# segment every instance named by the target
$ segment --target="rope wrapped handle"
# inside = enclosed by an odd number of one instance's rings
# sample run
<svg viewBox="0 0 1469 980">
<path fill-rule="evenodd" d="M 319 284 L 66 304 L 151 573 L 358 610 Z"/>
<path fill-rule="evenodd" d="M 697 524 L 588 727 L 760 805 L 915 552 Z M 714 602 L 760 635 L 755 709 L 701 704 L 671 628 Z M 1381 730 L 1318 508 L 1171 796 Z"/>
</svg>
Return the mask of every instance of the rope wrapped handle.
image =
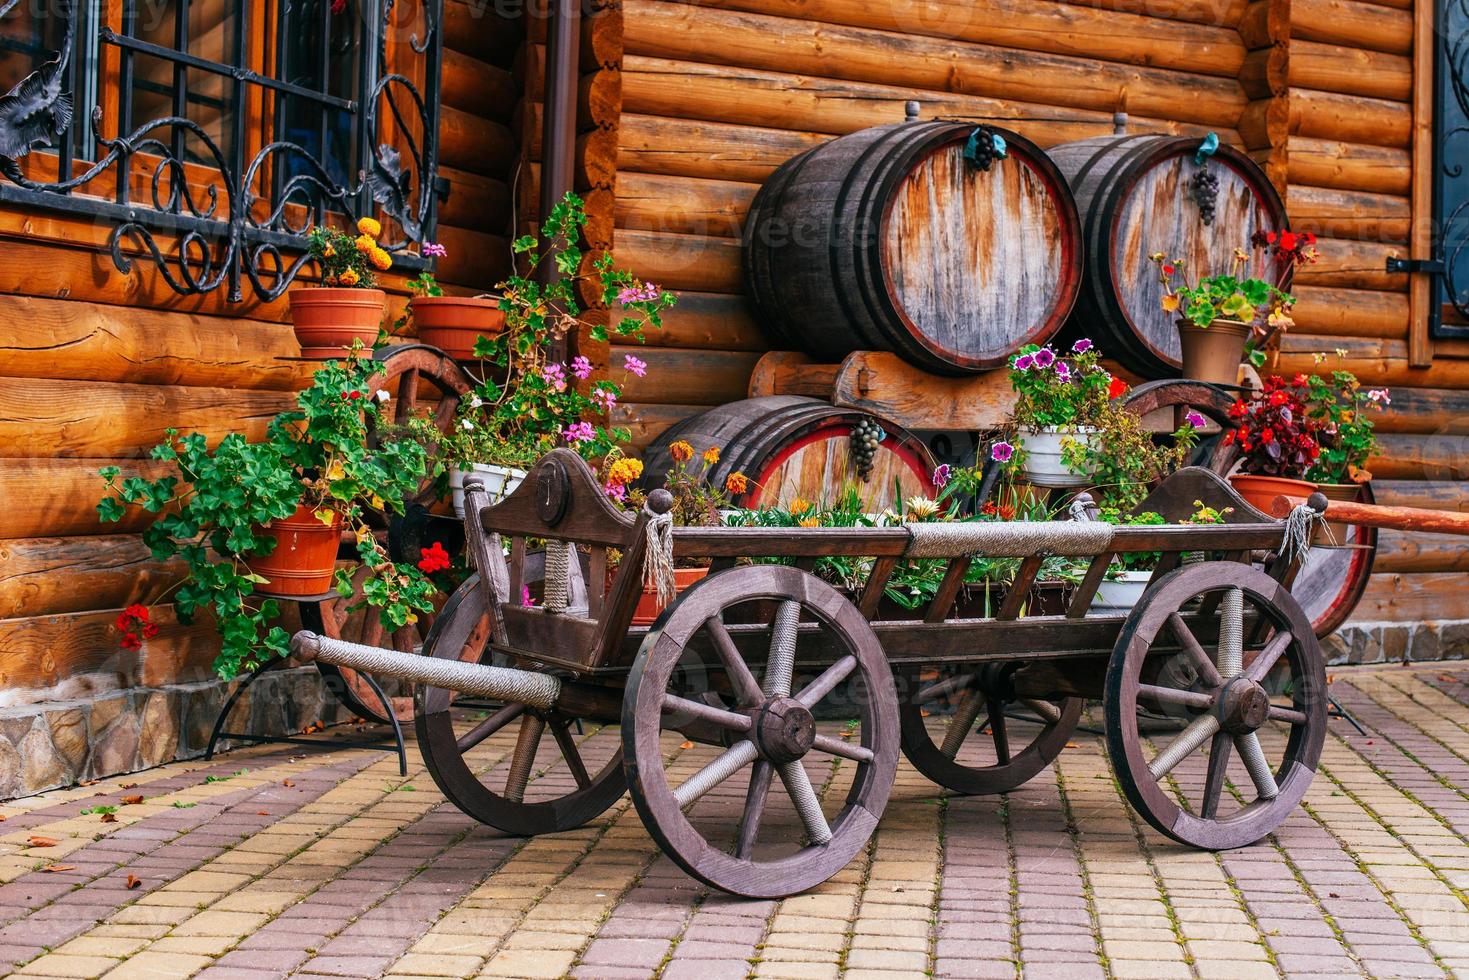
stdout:
<svg viewBox="0 0 1469 980">
<path fill-rule="evenodd" d="M 643 514 L 646 519 L 642 577 L 644 590 L 656 593 L 659 606 L 668 606 L 676 595 L 673 555 L 673 496 L 666 489 L 652 491 L 643 507 Z"/>
</svg>

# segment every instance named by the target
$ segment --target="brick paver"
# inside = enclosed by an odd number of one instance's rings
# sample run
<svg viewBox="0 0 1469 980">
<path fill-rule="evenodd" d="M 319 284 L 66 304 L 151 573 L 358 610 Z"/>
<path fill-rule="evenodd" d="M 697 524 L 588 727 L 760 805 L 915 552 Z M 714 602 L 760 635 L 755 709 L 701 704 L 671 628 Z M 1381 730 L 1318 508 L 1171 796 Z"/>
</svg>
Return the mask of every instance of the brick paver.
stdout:
<svg viewBox="0 0 1469 980">
<path fill-rule="evenodd" d="M 658 851 L 626 798 L 583 829 L 529 840 L 508 838 L 475 822 L 444 801 L 419 763 L 402 779 L 391 757 L 369 752 L 254 749 L 0 804 L 0 972 L 39 977 L 258 980 L 280 977 L 559 977 L 713 980 L 767 977 L 1189 978 L 1231 980 L 1284 976 L 1469 977 L 1469 666 L 1443 665 L 1337 671 L 1333 691 L 1367 733 L 1333 720 L 1319 772 L 1302 808 L 1273 836 L 1255 847 L 1217 855 L 1184 849 L 1152 832 L 1125 804 L 1097 737 L 1080 733 L 1055 766 L 1005 797 L 953 797 L 902 765 L 887 813 L 870 847 L 829 883 L 786 901 L 746 902 L 701 888 Z M 735 823 L 744 789 L 712 792 L 690 811 L 693 818 Z M 507 730 L 484 742 L 472 757 L 490 778 L 502 771 L 515 736 Z M 587 763 L 600 766 L 618 747 L 615 729 L 580 734 Z M 852 771 L 812 765 L 813 780 L 830 799 L 846 794 Z M 710 749 L 669 745 L 674 767 L 690 772 L 708 759 Z M 566 786 L 571 776 L 557 759 L 531 785 Z"/>
</svg>

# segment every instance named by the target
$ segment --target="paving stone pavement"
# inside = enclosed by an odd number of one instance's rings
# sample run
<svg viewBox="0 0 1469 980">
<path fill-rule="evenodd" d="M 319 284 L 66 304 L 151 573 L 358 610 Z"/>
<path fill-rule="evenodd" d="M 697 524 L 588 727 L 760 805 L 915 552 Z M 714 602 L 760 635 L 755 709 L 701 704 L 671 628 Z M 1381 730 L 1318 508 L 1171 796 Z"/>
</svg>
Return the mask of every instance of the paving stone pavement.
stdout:
<svg viewBox="0 0 1469 980">
<path fill-rule="evenodd" d="M 1255 846 L 1218 855 L 1184 849 L 1151 832 L 1121 799 L 1098 738 L 1080 734 L 1056 764 L 1017 792 L 993 798 L 947 796 L 904 764 L 879 831 L 868 849 L 826 885 L 785 901 L 747 902 L 702 889 L 659 852 L 626 799 L 580 830 L 527 840 L 496 834 L 446 803 L 416 758 L 406 780 L 391 756 L 371 751 L 246 749 L 207 763 L 183 763 L 0 805 L 0 971 L 19 976 L 263 980 L 275 977 L 796 978 L 909 976 L 1027 978 L 1469 977 L 1469 664 L 1338 669 L 1332 690 L 1367 732 L 1333 720 L 1321 768 L 1303 806 L 1274 836 Z M 488 770 L 503 765 L 515 739 L 508 729 L 480 744 L 473 759 Z M 616 732 L 602 728 L 579 736 L 589 764 L 612 758 Z M 558 758 L 537 780 L 569 779 Z M 708 750 L 683 744 L 692 767 Z M 834 778 L 824 792 L 845 792 Z"/>
</svg>

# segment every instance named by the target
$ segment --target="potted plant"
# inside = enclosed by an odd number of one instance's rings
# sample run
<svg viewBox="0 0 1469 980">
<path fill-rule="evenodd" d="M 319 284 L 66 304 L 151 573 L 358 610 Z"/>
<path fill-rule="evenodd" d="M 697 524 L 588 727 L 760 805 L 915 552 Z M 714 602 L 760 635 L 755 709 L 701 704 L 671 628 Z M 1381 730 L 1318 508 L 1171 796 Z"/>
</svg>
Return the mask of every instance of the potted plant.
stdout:
<svg viewBox="0 0 1469 980">
<path fill-rule="evenodd" d="M 1257 367 L 1263 363 L 1263 349 L 1279 332 L 1293 325 L 1289 311 L 1296 300 L 1283 289 L 1296 265 L 1318 261 L 1314 234 L 1277 231 L 1256 233 L 1251 244 L 1273 257 L 1277 271 L 1273 282 L 1257 277 L 1240 277 L 1252 258 L 1244 249 L 1235 249 L 1228 272 L 1200 278 L 1196 283 L 1187 282 L 1184 260 L 1155 253 L 1150 258 L 1158 266 L 1164 293 L 1161 302 L 1165 312 L 1177 314 L 1182 348 L 1182 377 L 1233 386 L 1238 380 L 1239 365 L 1247 359 Z"/>
<path fill-rule="evenodd" d="M 477 339 L 473 353 L 481 364 L 477 387 L 461 404 L 452 432 L 443 441 L 457 513 L 462 514 L 462 483 L 469 471 L 485 476 L 490 491 L 513 492 L 529 464 L 557 445 L 569 445 L 590 460 L 601 459 L 631 437 L 627 428 L 610 425 L 611 414 L 621 395 L 621 385 L 597 374 L 589 358 L 578 354 L 565 361 L 556 356 L 566 339 L 584 333 L 592 342 L 643 342 L 646 330 L 662 328 L 661 312 L 672 305 L 675 297 L 614 267 L 609 253 L 596 258 L 585 273 L 580 243 L 586 216 L 582 200 L 571 193 L 550 212 L 539 237 L 526 236 L 514 242 L 514 250 L 525 258 L 525 273 L 511 276 L 499 286 L 506 329 Z M 578 298 L 588 288 L 595 290 L 607 306 L 617 310 L 611 326 L 585 322 Z M 647 363 L 625 351 L 620 357 L 621 378 L 645 376 Z M 561 276 L 545 285 L 536 279 L 536 269 L 549 259 Z"/>
<path fill-rule="evenodd" d="M 1125 614 L 1131 611 L 1145 591 L 1160 558 L 1160 552 L 1132 552 L 1119 554 L 1110 567 L 1103 581 L 1099 584 L 1090 609 L 1101 614 Z M 1099 518 L 1112 524 L 1153 526 L 1167 523 L 1159 513 L 1149 511 L 1137 513 L 1122 512 L 1114 508 L 1102 507 Z"/>
<path fill-rule="evenodd" d="M 1096 435 L 1096 421 L 1111 400 L 1127 386 L 1100 366 L 1100 353 L 1088 339 L 1078 340 L 1065 357 L 1049 346 L 1027 345 L 1010 359 L 1009 380 L 1017 397 L 1012 416 L 1015 442 L 1001 441 L 991 446 L 991 458 L 1032 485 L 1044 487 L 1076 487 L 1088 485 L 1092 477 L 1086 469 L 1075 469 L 1067 463 L 1067 446 L 1086 447 Z M 1081 459 L 1073 448 L 1071 460 Z"/>
<path fill-rule="evenodd" d="M 1329 500 L 1354 501 L 1359 498 L 1361 485 L 1372 478 L 1365 465 L 1376 450 L 1375 423 L 1370 415 L 1392 404 L 1388 389 L 1365 389 L 1350 371 L 1334 371 L 1329 380 L 1315 375 L 1308 377 L 1305 396 L 1308 412 L 1317 425 L 1320 454 L 1305 475 Z M 1344 544 L 1349 525 L 1329 521 L 1318 533 L 1317 545 Z"/>
<path fill-rule="evenodd" d="M 437 347 L 456 360 L 474 359 L 475 346 L 480 337 L 491 337 L 504 331 L 507 317 L 500 307 L 501 299 L 498 295 L 447 296 L 433 274 L 426 271 L 407 283 L 415 295 L 409 301 L 407 315 L 415 326 L 419 342 Z M 448 254 L 443 244 L 424 242 L 421 253 L 426 257 L 443 258 Z"/>
<path fill-rule="evenodd" d="M 1187 462 L 1207 421 L 1195 410 L 1187 410 L 1179 427 L 1165 439 L 1158 440 L 1146 429 L 1140 416 L 1126 407 L 1122 399 L 1129 388 L 1115 378 L 1110 389 L 1116 395 L 1095 413 L 1092 436 L 1085 441 L 1071 442 L 1063 448 L 1063 461 L 1071 471 L 1088 474 L 1094 498 L 1103 511 L 1126 512 L 1137 506 L 1152 488 Z"/>
<path fill-rule="evenodd" d="M 1299 374 L 1289 381 L 1274 375 L 1265 378 L 1262 389 L 1235 401 L 1229 413 L 1236 426 L 1224 434 L 1225 444 L 1236 446 L 1240 454 L 1240 471 L 1228 477 L 1236 491 L 1260 511 L 1270 515 L 1274 498 L 1283 494 L 1304 498 L 1314 491 L 1315 485 L 1303 478 L 1322 454 L 1317 438 L 1321 425 L 1310 416 L 1305 399 L 1308 383 L 1306 376 Z"/>
<path fill-rule="evenodd" d="M 321 271 L 321 286 L 292 289 L 288 294 L 294 331 L 301 348 L 303 357 L 315 359 L 338 357 L 356 341 L 370 347 L 378 338 L 385 310 L 386 294 L 376 287 L 376 274 L 392 267 L 392 257 L 377 243 L 382 227 L 375 219 L 368 217 L 358 220 L 356 237 L 319 225 L 312 227 L 308 233 L 310 251 Z"/>
<path fill-rule="evenodd" d="M 315 596 L 335 589 L 345 597 L 353 596 L 353 567 L 337 567 L 338 545 L 346 528 L 367 573 L 360 590 L 390 634 L 431 609 L 432 584 L 415 566 L 392 562 L 365 520 L 368 510 L 401 512 L 403 500 L 431 474 L 426 447 L 412 439 L 385 441 L 369 449 L 368 427 L 383 396 L 367 390 L 373 362 L 354 357 L 325 364 L 298 398 L 298 408 L 272 419 L 263 442 L 253 443 L 229 433 L 212 448 L 202 434 L 179 435 L 175 429 L 151 452 L 154 459 L 171 462 L 176 472 L 153 480 L 123 476 L 116 465 L 101 469 L 107 491 L 97 508 L 103 522 L 120 520 L 132 505 L 157 515 L 142 536 L 157 560 L 183 559 L 188 572 L 171 598 L 180 619 L 187 623 L 200 611 L 210 614 L 222 643 L 214 668 L 226 679 L 287 653 L 289 635 L 277 622 L 279 607 L 273 596 Z"/>
</svg>

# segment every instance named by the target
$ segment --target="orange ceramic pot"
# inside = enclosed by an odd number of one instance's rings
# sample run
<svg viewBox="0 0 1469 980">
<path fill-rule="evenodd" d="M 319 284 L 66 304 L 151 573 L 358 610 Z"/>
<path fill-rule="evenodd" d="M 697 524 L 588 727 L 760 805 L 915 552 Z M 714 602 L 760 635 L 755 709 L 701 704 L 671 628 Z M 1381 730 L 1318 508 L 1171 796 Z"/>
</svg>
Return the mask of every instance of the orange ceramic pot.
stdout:
<svg viewBox="0 0 1469 980">
<path fill-rule="evenodd" d="M 664 607 L 659 604 L 656 592 L 645 590 L 641 595 L 632 619 L 632 625 L 646 627 L 652 625 Z M 674 573 L 676 591 L 680 592 L 707 576 L 710 570 L 707 566 L 700 568 L 675 568 Z"/>
<path fill-rule="evenodd" d="M 385 312 L 386 295 L 382 290 L 338 287 L 306 287 L 288 292 L 294 330 L 304 358 L 327 359 L 343 356 L 344 350 L 359 338 L 368 349 L 376 341 Z"/>
<path fill-rule="evenodd" d="M 1253 506 L 1267 515 L 1273 515 L 1272 509 L 1275 498 L 1282 495 L 1303 498 L 1309 497 L 1316 489 L 1316 484 L 1296 479 L 1248 474 L 1234 474 L 1229 477 L 1229 481 L 1237 493 Z"/>
<path fill-rule="evenodd" d="M 270 555 L 251 557 L 247 563 L 251 571 L 269 580 L 267 584 L 258 587 L 258 591 L 268 595 L 288 597 L 317 596 L 331 591 L 342 524 L 340 515 L 335 515 L 330 525 L 325 524 L 315 516 L 315 508 L 299 506 L 294 514 L 287 518 L 270 522 L 261 532 L 277 542 Z"/>
<path fill-rule="evenodd" d="M 420 342 L 437 347 L 456 360 L 474 359 L 474 346 L 479 337 L 497 335 L 505 329 L 505 314 L 498 307 L 499 299 L 494 297 L 414 297 L 409 304 Z"/>
</svg>

